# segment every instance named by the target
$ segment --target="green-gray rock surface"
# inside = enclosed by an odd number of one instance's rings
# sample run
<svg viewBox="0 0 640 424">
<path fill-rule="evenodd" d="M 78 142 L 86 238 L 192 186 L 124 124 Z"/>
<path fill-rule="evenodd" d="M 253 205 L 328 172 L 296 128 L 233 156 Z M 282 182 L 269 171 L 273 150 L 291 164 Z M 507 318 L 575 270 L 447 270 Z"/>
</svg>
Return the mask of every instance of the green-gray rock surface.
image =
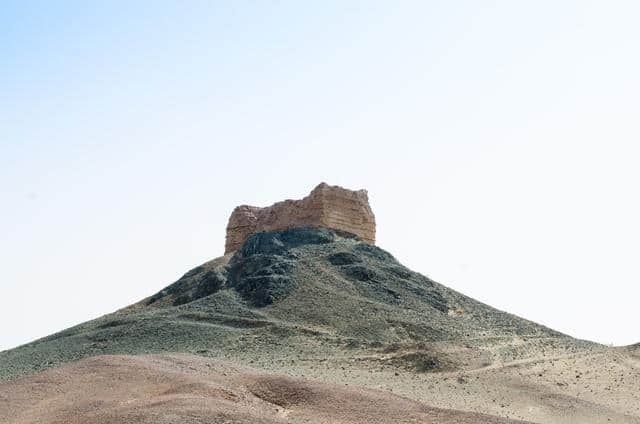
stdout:
<svg viewBox="0 0 640 424">
<path fill-rule="evenodd" d="M 184 352 L 241 362 L 269 368 L 269 363 L 287 361 L 318 361 L 345 356 L 365 358 L 372 354 L 384 353 L 389 364 L 400 367 L 409 367 L 421 372 L 467 366 L 472 357 L 481 362 L 525 358 L 548 349 L 572 351 L 595 348 L 594 344 L 577 340 L 537 324 L 493 308 L 454 291 L 404 267 L 389 253 L 347 234 L 329 230 L 304 228 L 252 235 L 235 253 L 206 263 L 188 272 L 179 280 L 152 296 L 117 312 L 79 325 L 0 354 L 0 379 L 8 379 L 94 355 Z M 453 354 L 444 354 L 443 346 L 453 346 L 469 350 L 463 359 Z"/>
</svg>

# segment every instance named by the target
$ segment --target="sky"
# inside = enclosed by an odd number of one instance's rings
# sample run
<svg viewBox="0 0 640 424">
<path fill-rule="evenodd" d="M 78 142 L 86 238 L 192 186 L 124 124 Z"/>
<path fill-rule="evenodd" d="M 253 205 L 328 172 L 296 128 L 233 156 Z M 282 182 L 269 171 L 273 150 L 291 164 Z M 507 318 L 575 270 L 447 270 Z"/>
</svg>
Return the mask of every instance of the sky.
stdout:
<svg viewBox="0 0 640 424">
<path fill-rule="evenodd" d="M 640 3 L 633 1 L 336 1 L 48 2 L 4 0 L 0 10 L 0 350 L 16 346 L 113 311 L 155 293 L 192 268 L 223 253 L 226 219 L 237 204 L 266 206 L 285 198 L 301 198 L 321 181 L 354 189 L 366 188 L 377 220 L 377 243 L 405 265 L 477 300 L 580 338 L 616 345 L 638 343 L 637 300 L 640 295 L 640 166 L 640 25 Z"/>
</svg>

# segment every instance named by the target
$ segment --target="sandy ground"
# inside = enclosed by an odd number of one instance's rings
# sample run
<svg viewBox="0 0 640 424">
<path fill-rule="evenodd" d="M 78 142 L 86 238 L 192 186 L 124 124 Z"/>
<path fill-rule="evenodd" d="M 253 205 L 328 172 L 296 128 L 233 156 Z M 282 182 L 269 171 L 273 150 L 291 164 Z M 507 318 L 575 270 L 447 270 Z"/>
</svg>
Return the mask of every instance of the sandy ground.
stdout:
<svg viewBox="0 0 640 424">
<path fill-rule="evenodd" d="M 476 412 L 543 423 L 575 424 L 624 423 L 640 423 L 640 351 L 633 348 L 604 348 L 600 351 L 571 354 L 555 354 L 551 352 L 537 358 L 503 363 L 497 362 L 487 366 L 475 367 L 449 372 L 429 372 L 421 373 L 392 366 L 390 355 L 372 355 L 368 357 L 345 357 L 322 361 L 304 361 L 294 364 L 273 362 L 269 365 L 274 371 L 324 382 L 341 383 L 345 382 L 398 394 L 433 406 Z"/>
<path fill-rule="evenodd" d="M 640 424 L 640 351 L 636 348 L 612 348 L 588 353 L 562 354 L 549 353 L 545 357 L 479 366 L 471 360 L 463 370 L 418 372 L 394 365 L 394 358 L 407 352 L 380 353 L 376 354 L 300 360 L 284 359 L 251 364 L 254 368 L 231 362 L 183 354 L 128 356 L 100 356 L 87 359 L 37 374 L 0 384 L 0 422 L 9 424 L 48 423 L 271 423 L 495 423 L 520 421 L 567 424 L 628 423 Z"/>
<path fill-rule="evenodd" d="M 341 385 L 326 385 L 258 371 L 200 357 L 185 355 L 103 356 L 87 359 L 27 377 L 0 384 L 0 421 L 7 424 L 46 423 L 66 424 L 179 423 L 396 423 L 516 423 L 516 421 L 483 415 L 435 408 L 386 392 Z"/>
</svg>

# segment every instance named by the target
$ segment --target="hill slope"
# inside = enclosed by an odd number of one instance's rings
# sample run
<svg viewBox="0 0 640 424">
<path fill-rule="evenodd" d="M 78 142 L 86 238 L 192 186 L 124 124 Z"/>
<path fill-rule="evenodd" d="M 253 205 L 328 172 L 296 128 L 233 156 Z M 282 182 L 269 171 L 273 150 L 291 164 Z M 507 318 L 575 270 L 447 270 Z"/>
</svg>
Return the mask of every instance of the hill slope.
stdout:
<svg viewBox="0 0 640 424">
<path fill-rule="evenodd" d="M 169 352 L 193 353 L 249 363 L 255 362 L 270 363 L 286 360 L 305 360 L 339 357 L 346 352 L 351 356 L 386 353 L 386 363 L 422 371 L 453 369 L 529 357 L 546 349 L 559 349 L 569 352 L 597 346 L 576 340 L 544 327 L 490 307 L 458 293 L 404 267 L 385 251 L 345 234 L 323 229 L 294 229 L 286 231 L 254 234 L 235 253 L 206 263 L 190 271 L 177 281 L 153 296 L 122 310 L 0 354 L 0 380 L 26 374 L 70 361 L 101 354 L 135 354 Z"/>
</svg>

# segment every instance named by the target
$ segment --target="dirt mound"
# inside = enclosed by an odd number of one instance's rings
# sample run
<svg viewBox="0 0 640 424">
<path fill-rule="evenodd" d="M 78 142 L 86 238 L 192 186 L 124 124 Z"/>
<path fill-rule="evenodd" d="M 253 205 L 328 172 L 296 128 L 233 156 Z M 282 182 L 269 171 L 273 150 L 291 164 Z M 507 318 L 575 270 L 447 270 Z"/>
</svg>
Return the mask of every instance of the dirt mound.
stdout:
<svg viewBox="0 0 640 424">
<path fill-rule="evenodd" d="M 379 391 L 344 386 L 326 385 L 261 372 L 199 357 L 183 355 L 165 355 L 161 356 L 106 356 L 90 358 L 36 375 L 0 384 L 0 421 L 7 424 L 86 424 L 97 423 L 104 424 L 235 423 L 416 423 L 511 423 L 522 422 L 484 415 L 428 407 L 420 403 Z"/>
</svg>

